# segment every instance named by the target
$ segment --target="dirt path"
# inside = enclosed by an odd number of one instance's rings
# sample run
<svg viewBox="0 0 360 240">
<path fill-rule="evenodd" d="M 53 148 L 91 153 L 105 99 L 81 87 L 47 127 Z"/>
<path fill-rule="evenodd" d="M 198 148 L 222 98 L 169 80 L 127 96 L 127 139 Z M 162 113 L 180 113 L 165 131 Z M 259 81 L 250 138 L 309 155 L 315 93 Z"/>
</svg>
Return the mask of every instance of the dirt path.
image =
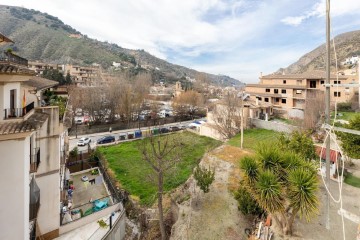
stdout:
<svg viewBox="0 0 360 240">
<path fill-rule="evenodd" d="M 237 210 L 237 203 L 229 189 L 237 187 L 239 181 L 238 176 L 238 160 L 243 154 L 239 149 L 228 146 L 221 146 L 205 156 L 200 164 L 204 166 L 209 166 L 215 170 L 215 179 L 210 189 L 210 192 L 205 194 L 195 187 L 195 182 L 191 177 L 188 181 L 189 191 L 191 195 L 190 199 L 179 205 L 179 218 L 173 227 L 171 239 L 175 240 L 192 239 L 245 239 L 244 230 L 249 225 L 245 217 Z"/>
</svg>

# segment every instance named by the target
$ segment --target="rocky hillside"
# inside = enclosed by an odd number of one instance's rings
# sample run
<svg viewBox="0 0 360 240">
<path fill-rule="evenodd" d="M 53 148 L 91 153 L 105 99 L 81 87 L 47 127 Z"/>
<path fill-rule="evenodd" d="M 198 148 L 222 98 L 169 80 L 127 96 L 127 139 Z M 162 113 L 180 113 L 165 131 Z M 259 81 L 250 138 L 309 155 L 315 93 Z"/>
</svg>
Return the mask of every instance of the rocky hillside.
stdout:
<svg viewBox="0 0 360 240">
<path fill-rule="evenodd" d="M 113 61 L 121 63 L 129 68 L 138 69 L 136 65 L 147 65 L 147 68 L 162 72 L 158 75 L 177 79 L 188 77 L 193 78 L 197 76 L 199 72 L 185 67 L 169 63 L 154 56 L 142 50 L 132 50 L 123 48 L 117 45 L 92 39 L 74 29 L 70 26 L 65 24 L 58 18 L 32 9 L 0 5 L 0 32 L 8 36 L 16 42 L 12 45 L 6 47 L 11 48 L 20 55 L 30 60 L 38 60 L 53 63 L 67 63 L 87 65 L 94 63 L 99 63 L 105 68 L 109 67 Z M 205 73 L 211 82 L 227 86 L 233 84 L 238 85 L 242 83 L 227 76 L 214 75 Z"/>
<path fill-rule="evenodd" d="M 303 56 L 296 62 L 292 64 L 286 68 L 282 68 L 277 71 L 277 73 L 281 73 L 285 70 L 285 73 L 300 73 L 313 70 L 325 70 L 326 51 L 326 47 L 325 43 L 308 53 Z M 360 55 L 360 30 L 358 31 L 354 31 L 341 34 L 335 37 L 336 51 L 337 56 L 338 60 L 338 65 L 348 57 Z M 331 65 L 333 69 L 335 66 L 335 62 L 332 44 L 331 41 Z"/>
</svg>

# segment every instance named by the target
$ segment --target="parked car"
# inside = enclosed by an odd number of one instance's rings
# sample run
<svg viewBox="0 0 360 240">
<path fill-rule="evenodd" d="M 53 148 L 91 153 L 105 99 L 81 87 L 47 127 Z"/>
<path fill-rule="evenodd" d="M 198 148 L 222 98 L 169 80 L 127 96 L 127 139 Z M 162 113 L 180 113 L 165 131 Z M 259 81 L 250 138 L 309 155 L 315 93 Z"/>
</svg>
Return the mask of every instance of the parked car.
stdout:
<svg viewBox="0 0 360 240">
<path fill-rule="evenodd" d="M 115 142 L 115 137 L 113 136 L 105 136 L 97 140 L 97 144 L 103 144 L 108 143 Z"/>
<path fill-rule="evenodd" d="M 161 133 L 168 133 L 169 131 L 169 129 L 167 128 L 160 128 L 159 131 Z"/>
<path fill-rule="evenodd" d="M 91 139 L 87 137 L 83 137 L 82 139 L 81 137 L 77 143 L 78 146 L 83 146 L 88 145 L 91 141 Z"/>
<path fill-rule="evenodd" d="M 181 129 L 177 126 L 171 126 L 170 129 L 170 131 L 175 132 L 176 131 L 180 131 Z"/>
</svg>

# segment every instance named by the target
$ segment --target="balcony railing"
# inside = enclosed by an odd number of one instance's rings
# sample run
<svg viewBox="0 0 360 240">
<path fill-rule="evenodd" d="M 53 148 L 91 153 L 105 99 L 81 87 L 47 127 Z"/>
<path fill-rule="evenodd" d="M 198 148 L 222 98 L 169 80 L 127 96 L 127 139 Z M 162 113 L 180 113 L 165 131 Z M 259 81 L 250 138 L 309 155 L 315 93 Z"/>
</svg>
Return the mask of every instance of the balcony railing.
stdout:
<svg viewBox="0 0 360 240">
<path fill-rule="evenodd" d="M 26 106 L 27 107 L 21 108 L 12 108 L 4 109 L 4 119 L 17 118 L 23 117 L 34 108 L 34 102 L 31 103 Z"/>
<path fill-rule="evenodd" d="M 40 163 L 40 148 L 35 148 L 35 152 L 32 156 L 31 154 L 30 165 L 30 173 L 38 172 L 37 171 L 38 167 Z"/>
<path fill-rule="evenodd" d="M 3 62 L 15 64 L 26 66 L 28 66 L 28 60 L 24 58 L 18 56 L 10 52 L 2 52 L 4 53 L 0 53 L 0 63 Z"/>
<path fill-rule="evenodd" d="M 37 217 L 38 212 L 40 205 L 40 198 L 36 203 L 32 204 L 30 204 L 29 209 L 29 221 L 35 220 Z"/>
</svg>

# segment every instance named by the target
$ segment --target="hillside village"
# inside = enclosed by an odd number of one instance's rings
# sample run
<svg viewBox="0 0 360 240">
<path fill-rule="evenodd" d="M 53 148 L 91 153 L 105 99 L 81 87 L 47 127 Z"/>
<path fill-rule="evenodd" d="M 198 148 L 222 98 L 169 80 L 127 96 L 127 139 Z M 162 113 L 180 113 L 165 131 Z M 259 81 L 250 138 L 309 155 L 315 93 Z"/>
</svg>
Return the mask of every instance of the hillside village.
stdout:
<svg viewBox="0 0 360 240">
<path fill-rule="evenodd" d="M 360 112 L 360 71 L 359 56 L 351 55 L 342 59 L 339 70 L 331 72 L 328 84 L 325 70 L 302 65 L 303 72 L 294 72 L 290 69 L 299 69 L 300 64 L 269 74 L 260 73 L 257 83 L 237 84 L 229 77 L 212 75 L 168 63 L 160 59 L 152 62 L 145 62 L 148 53 L 138 52 L 130 59 L 114 60 L 109 63 L 84 60 L 79 62 L 41 58 L 29 60 L 19 53 L 27 53 L 27 49 L 16 49 L 16 41 L 4 33 L 0 27 L 0 110 L 0 141 L 2 186 L 4 193 L 0 202 L 4 207 L 0 212 L 0 239 L 236 239 L 341 239 L 345 233 L 347 239 L 360 239 Z M 14 16 L 37 16 L 34 21 L 44 21 L 36 10 L 23 11 L 0 6 Z M 66 24 L 66 35 L 74 41 L 89 39 Z M 327 120 L 324 107 L 327 83 L 330 87 L 329 104 L 331 115 Z M 327 188 L 331 189 L 334 199 L 327 209 Z M 49 15 L 46 19 L 56 22 L 56 29 L 63 25 L 62 21 Z M 324 144 L 331 137 L 329 148 Z M 327 223 L 333 231 L 327 229 Z"/>
</svg>

